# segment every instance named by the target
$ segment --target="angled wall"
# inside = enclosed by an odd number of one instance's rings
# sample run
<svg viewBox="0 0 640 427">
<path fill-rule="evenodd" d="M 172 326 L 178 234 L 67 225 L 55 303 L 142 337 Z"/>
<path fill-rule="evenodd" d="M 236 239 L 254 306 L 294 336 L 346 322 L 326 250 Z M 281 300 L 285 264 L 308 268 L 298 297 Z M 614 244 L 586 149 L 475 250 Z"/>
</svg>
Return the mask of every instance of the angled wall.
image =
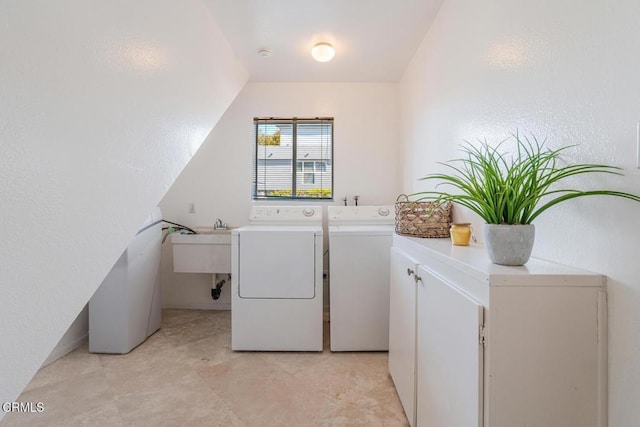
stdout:
<svg viewBox="0 0 640 427">
<path fill-rule="evenodd" d="M 200 0 L 83 1 L 69 0 L 52 2 L 11 0 L 0 3 L 0 213 L 3 223 L 0 277 L 0 401 L 14 401 L 88 300 L 149 213 L 160 200 L 248 79 L 212 16 Z"/>
</svg>

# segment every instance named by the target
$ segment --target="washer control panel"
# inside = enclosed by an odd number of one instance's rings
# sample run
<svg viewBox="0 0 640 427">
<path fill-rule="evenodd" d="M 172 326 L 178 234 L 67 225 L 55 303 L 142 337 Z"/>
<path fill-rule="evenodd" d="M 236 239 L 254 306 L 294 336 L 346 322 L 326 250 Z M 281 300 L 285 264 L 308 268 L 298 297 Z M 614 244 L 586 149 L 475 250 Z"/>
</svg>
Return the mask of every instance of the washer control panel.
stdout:
<svg viewBox="0 0 640 427">
<path fill-rule="evenodd" d="M 322 207 L 316 206 L 255 206 L 251 208 L 249 220 L 251 224 L 264 223 L 293 224 L 306 224 L 320 222 L 322 221 Z"/>
<path fill-rule="evenodd" d="M 395 223 L 395 213 L 394 206 L 383 206 L 328 206 L 328 219 L 329 225 L 342 225 L 349 224 L 354 225 L 365 224 L 382 225 Z"/>
</svg>

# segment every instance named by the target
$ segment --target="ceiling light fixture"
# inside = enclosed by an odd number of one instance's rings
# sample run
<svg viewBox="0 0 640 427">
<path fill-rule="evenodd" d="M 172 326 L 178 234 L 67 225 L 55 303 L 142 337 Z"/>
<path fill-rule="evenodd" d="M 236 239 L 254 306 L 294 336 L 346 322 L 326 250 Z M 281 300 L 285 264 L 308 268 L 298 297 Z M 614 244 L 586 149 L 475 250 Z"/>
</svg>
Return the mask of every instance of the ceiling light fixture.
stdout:
<svg viewBox="0 0 640 427">
<path fill-rule="evenodd" d="M 321 42 L 316 44 L 315 44 L 311 50 L 311 54 L 313 58 L 317 61 L 322 62 L 328 62 L 333 58 L 335 54 L 335 50 L 331 44 L 326 42 Z"/>
</svg>

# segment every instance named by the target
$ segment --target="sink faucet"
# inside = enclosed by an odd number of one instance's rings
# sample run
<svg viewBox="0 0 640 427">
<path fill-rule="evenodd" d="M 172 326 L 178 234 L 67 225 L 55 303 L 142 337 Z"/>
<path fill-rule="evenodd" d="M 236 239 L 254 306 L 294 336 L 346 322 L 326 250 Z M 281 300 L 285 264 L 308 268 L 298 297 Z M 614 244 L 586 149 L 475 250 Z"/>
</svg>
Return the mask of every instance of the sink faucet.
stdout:
<svg viewBox="0 0 640 427">
<path fill-rule="evenodd" d="M 221 229 L 226 228 L 226 224 L 223 224 L 221 219 L 219 218 L 218 218 L 215 223 L 214 226 L 214 230 L 217 229 Z"/>
</svg>

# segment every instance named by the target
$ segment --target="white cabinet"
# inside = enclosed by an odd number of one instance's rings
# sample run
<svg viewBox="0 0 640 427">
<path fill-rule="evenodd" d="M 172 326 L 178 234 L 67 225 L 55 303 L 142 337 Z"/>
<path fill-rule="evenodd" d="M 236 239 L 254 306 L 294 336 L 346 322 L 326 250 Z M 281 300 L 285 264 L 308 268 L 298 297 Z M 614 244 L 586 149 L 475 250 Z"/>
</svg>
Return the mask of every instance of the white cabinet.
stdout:
<svg viewBox="0 0 640 427">
<path fill-rule="evenodd" d="M 583 426 L 602 427 L 606 425 L 606 300 L 603 276 L 582 270 L 534 259 L 522 267 L 505 267 L 490 263 L 482 246 L 454 247 L 448 239 L 418 239 L 395 235 L 391 261 L 391 295 L 389 368 L 412 426 L 444 427 Z M 411 366 L 411 356 L 406 354 L 413 349 L 415 363 Z M 411 269 L 418 275 L 409 276 L 406 269 Z M 411 392 L 411 371 L 415 381 Z"/>
<path fill-rule="evenodd" d="M 417 263 L 402 252 L 391 247 L 390 276 L 390 306 L 389 339 L 389 370 L 395 385 L 399 397 L 411 426 L 415 427 L 415 407 L 416 367 L 415 363 L 416 349 L 416 285 L 415 280 L 417 267 Z"/>
<path fill-rule="evenodd" d="M 473 299 L 449 283 L 421 266 L 418 270 L 417 355 L 417 418 L 419 426 L 482 427 L 483 351 L 479 333 L 483 324 L 483 307 Z"/>
</svg>

